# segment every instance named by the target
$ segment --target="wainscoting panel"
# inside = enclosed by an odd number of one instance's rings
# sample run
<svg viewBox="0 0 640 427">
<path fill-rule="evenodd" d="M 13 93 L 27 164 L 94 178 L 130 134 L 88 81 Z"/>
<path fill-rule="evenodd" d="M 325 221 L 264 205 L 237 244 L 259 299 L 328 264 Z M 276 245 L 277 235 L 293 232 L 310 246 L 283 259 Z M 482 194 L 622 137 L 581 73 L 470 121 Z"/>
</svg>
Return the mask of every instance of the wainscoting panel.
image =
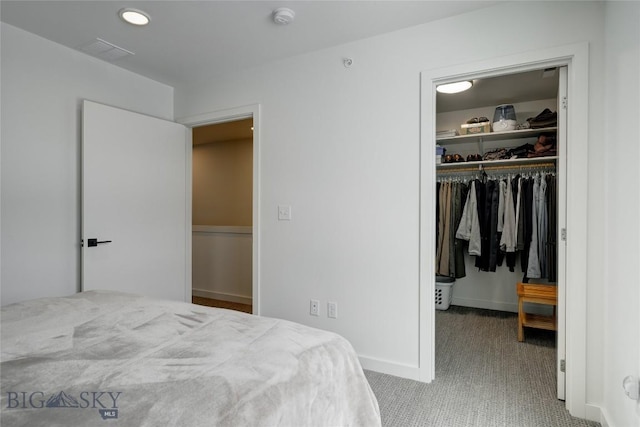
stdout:
<svg viewBox="0 0 640 427">
<path fill-rule="evenodd" d="M 224 226 L 210 226 L 194 225 L 192 231 L 192 267 L 193 295 L 203 297 L 247 304 L 252 304 L 252 227 Z"/>
</svg>

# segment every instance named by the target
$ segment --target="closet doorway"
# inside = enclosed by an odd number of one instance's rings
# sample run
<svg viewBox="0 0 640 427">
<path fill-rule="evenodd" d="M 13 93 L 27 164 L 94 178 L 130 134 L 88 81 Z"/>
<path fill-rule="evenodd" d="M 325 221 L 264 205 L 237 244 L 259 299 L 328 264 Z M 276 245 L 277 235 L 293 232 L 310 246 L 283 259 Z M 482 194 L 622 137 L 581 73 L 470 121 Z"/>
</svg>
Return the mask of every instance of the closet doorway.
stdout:
<svg viewBox="0 0 640 427">
<path fill-rule="evenodd" d="M 566 141 L 564 124 L 562 100 L 566 98 L 566 67 L 551 67 L 524 72 L 473 79 L 471 88 L 459 93 L 436 93 L 436 148 L 445 153 L 436 157 L 436 293 L 443 302 L 435 307 L 446 311 L 450 300 L 452 307 L 447 315 L 437 312 L 436 327 L 440 335 L 462 335 L 470 329 L 474 331 L 459 348 L 448 351 L 461 358 L 467 352 L 470 361 L 479 353 L 508 370 L 510 366 L 504 359 L 515 362 L 510 376 L 524 375 L 533 366 L 538 369 L 538 375 L 553 383 L 558 355 L 564 355 L 563 342 L 557 341 L 556 305 L 524 303 L 521 311 L 538 322 L 528 322 L 520 333 L 518 323 L 519 299 L 517 283 L 545 285 L 543 290 L 557 294 L 557 289 L 563 289 L 564 265 L 558 266 L 558 255 L 559 217 L 564 218 L 564 200 L 558 202 L 558 176 L 563 174 L 558 147 Z M 558 377 L 558 397 L 564 400 L 564 377 Z M 553 332 L 532 331 L 531 326 L 551 328 Z M 458 332 L 448 330 L 462 318 Z M 469 350 L 474 337 L 482 336 L 486 335 Z M 518 332 L 520 343 L 509 339 Z M 530 382 L 544 389 L 542 382 Z"/>
<path fill-rule="evenodd" d="M 566 406 L 574 416 L 584 416 L 585 402 L 584 374 L 586 337 L 584 331 L 586 304 L 585 294 L 586 238 L 586 222 L 583 214 L 586 209 L 586 190 L 579 184 L 586 182 L 586 153 L 583 142 L 587 140 L 586 130 L 577 125 L 587 116 L 588 95 L 587 66 L 588 50 L 586 45 L 572 45 L 549 50 L 499 58 L 475 64 L 468 64 L 422 73 L 421 149 L 421 228 L 420 311 L 421 327 L 420 356 L 421 379 L 431 381 L 438 375 L 435 369 L 436 345 L 435 336 L 436 320 L 434 302 L 436 266 L 433 261 L 437 256 L 436 201 L 436 181 L 442 166 L 435 165 L 437 140 L 449 138 L 455 148 L 448 154 L 462 154 L 463 146 L 456 143 L 469 144 L 464 148 L 471 154 L 483 155 L 500 147 L 507 138 L 479 137 L 472 141 L 463 136 L 437 134 L 437 131 L 455 129 L 447 125 L 439 126 L 450 118 L 460 130 L 460 125 L 470 119 L 485 117 L 492 123 L 495 108 L 502 104 L 518 105 L 520 100 L 509 99 L 507 94 L 503 99 L 493 99 L 456 112 L 439 112 L 435 88 L 441 84 L 467 80 L 480 84 L 484 79 L 515 78 L 517 74 L 555 69 L 558 74 L 563 68 L 567 70 L 564 82 L 561 77 L 557 86 L 559 92 L 550 109 L 558 113 L 557 134 L 557 157 L 553 160 L 557 184 L 557 271 L 558 305 L 557 358 L 558 398 L 565 399 L 565 360 L 566 364 Z M 492 298 L 480 297 L 478 293 L 482 287 L 457 289 L 459 294 L 454 303 L 472 305 L 479 300 L 492 306 L 480 307 L 493 310 L 518 311 L 511 308 L 517 300 L 516 285 L 523 277 L 521 270 L 518 275 L 506 279 L 507 286 L 502 291 L 511 293 L 511 300 L 487 302 Z M 520 105 L 519 122 L 543 112 L 539 105 Z M 470 160 L 469 167 L 484 166 L 485 159 L 477 159 Z M 492 272 L 477 272 L 473 263 L 468 271 L 480 275 L 497 275 Z M 571 224 L 571 239 L 564 240 L 567 224 Z M 566 93 L 571 93 L 570 110 Z M 523 144 L 515 144 L 508 147 L 516 148 Z M 484 289 L 493 289 L 488 282 Z M 461 168 L 457 163 L 451 168 Z M 569 332 L 572 339 L 566 339 Z M 570 354 L 568 361 L 564 354 Z M 482 103 L 488 110 L 481 108 Z"/>
</svg>

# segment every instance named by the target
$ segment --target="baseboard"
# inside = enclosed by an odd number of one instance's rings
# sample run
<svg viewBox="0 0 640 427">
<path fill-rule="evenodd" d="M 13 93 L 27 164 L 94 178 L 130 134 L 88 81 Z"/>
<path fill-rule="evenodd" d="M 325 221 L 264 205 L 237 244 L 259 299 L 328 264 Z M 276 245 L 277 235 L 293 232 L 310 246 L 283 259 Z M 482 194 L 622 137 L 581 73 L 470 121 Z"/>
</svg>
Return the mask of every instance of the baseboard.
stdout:
<svg viewBox="0 0 640 427">
<path fill-rule="evenodd" d="M 518 313 L 518 308 L 517 303 L 510 303 L 485 300 L 462 298 L 453 297 L 451 304 L 454 305 L 460 306 L 477 308 L 494 310 Z"/>
<path fill-rule="evenodd" d="M 196 225 L 192 225 L 192 233 L 205 233 L 228 234 L 252 234 L 252 226 L 216 226 Z"/>
<path fill-rule="evenodd" d="M 226 293 L 212 291 L 199 289 L 192 289 L 192 295 L 196 297 L 200 297 L 225 301 L 244 304 L 251 305 L 253 302 L 252 297 Z"/>
<path fill-rule="evenodd" d="M 360 363 L 364 369 L 408 379 L 420 381 L 419 369 L 417 366 L 401 364 L 365 356 L 359 356 Z"/>
<path fill-rule="evenodd" d="M 517 303 L 503 302 L 487 300 L 460 298 L 453 296 L 451 304 L 453 305 L 476 308 L 493 310 L 516 313 L 518 312 L 518 307 Z M 526 303 L 525 311 L 529 313 L 545 315 L 550 315 L 553 310 L 549 307 L 537 304 L 530 304 Z"/>
<path fill-rule="evenodd" d="M 615 427 L 609 420 L 611 419 L 606 409 L 593 405 L 586 405 L 588 419 L 592 421 L 596 421 L 600 423 L 602 427 Z M 597 418 L 590 418 L 591 414 L 595 417 L 597 414 Z"/>
</svg>

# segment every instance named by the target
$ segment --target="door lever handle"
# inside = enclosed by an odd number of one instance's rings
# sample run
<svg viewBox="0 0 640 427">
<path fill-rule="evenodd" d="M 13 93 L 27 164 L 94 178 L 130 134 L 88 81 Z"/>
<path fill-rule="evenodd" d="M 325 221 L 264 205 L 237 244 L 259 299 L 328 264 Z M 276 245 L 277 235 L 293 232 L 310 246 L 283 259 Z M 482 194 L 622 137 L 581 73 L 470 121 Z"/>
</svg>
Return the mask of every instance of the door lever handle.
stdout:
<svg viewBox="0 0 640 427">
<path fill-rule="evenodd" d="M 88 247 L 95 247 L 99 244 L 111 243 L 111 240 L 101 241 L 99 241 L 95 238 L 89 238 L 88 241 Z"/>
</svg>

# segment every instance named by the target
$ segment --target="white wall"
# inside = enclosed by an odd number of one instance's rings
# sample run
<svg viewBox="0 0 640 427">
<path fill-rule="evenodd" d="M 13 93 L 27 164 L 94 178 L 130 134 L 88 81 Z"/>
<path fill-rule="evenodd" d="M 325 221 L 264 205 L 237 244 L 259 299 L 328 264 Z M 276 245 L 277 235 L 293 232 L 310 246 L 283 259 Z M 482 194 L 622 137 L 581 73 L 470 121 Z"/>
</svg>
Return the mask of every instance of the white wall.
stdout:
<svg viewBox="0 0 640 427">
<path fill-rule="evenodd" d="M 604 233 L 602 142 L 602 100 L 604 5 L 599 2 L 516 2 L 292 58 L 212 81 L 176 88 L 176 117 L 185 117 L 251 103 L 261 103 L 261 195 L 262 313 L 337 331 L 349 339 L 365 362 L 396 374 L 413 375 L 418 364 L 418 284 L 420 71 L 578 42 L 590 42 L 590 99 L 596 100 L 590 108 L 589 132 L 590 164 L 588 225 L 594 244 L 588 246 L 588 290 L 589 308 L 587 371 L 587 401 L 598 404 L 602 399 L 602 331 L 597 325 L 602 322 L 603 250 L 601 243 Z M 293 221 L 277 222 L 277 204 L 292 204 Z M 326 319 L 325 302 L 330 300 L 339 302 L 339 319 Z M 308 316 L 309 298 L 321 299 L 321 317 Z M 342 66 L 343 57 L 352 57 L 355 65 L 348 69 Z"/>
<path fill-rule="evenodd" d="M 167 119 L 173 119 L 173 89 L 3 23 L 1 29 L 1 105 L 1 140 L 1 300 L 3 304 L 39 297 L 68 295 L 78 291 L 80 284 L 80 225 L 81 99 L 86 99 Z"/>
<path fill-rule="evenodd" d="M 640 426 L 640 402 L 634 402 L 623 395 L 622 380 L 626 375 L 640 376 L 640 289 L 638 277 L 638 267 L 640 263 L 640 183 L 640 138 L 637 132 L 630 129 L 628 124 L 637 122 L 640 115 L 640 13 L 640 3 L 607 2 L 606 13 L 606 58 L 605 137 L 602 141 L 601 151 L 606 163 L 605 185 L 607 190 L 605 202 L 606 210 L 606 276 L 603 308 L 605 312 L 604 333 L 604 404 L 610 426 Z"/>
<path fill-rule="evenodd" d="M 193 145 L 192 163 L 193 201 L 192 220 L 194 225 L 229 226 L 252 226 L 252 206 L 253 196 L 252 192 L 253 176 L 253 139 L 244 140 L 235 140 Z"/>
</svg>

